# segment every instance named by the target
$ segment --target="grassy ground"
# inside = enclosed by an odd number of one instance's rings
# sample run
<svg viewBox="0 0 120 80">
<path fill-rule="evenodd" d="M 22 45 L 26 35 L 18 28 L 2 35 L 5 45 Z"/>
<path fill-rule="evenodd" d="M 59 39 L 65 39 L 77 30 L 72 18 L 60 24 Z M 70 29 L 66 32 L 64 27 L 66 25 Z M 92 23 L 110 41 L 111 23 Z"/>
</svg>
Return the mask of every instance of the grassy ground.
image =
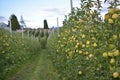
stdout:
<svg viewBox="0 0 120 80">
<path fill-rule="evenodd" d="M 45 49 L 41 51 L 39 55 L 39 56 L 36 57 L 32 60 L 27 62 L 26 64 L 22 65 L 22 67 L 17 71 L 18 72 L 7 79 L 8 80 L 59 80 L 58 75 L 54 70 L 54 69 L 51 62 L 47 57 L 47 54 L 49 54 L 47 50 L 48 49 Z"/>
</svg>

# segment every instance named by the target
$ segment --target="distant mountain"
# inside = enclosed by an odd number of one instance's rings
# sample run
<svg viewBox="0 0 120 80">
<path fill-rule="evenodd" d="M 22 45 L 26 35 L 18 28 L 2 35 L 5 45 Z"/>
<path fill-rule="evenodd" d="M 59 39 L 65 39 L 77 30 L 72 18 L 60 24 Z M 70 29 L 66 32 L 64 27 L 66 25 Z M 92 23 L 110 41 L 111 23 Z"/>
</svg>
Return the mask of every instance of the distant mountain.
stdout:
<svg viewBox="0 0 120 80">
<path fill-rule="evenodd" d="M 0 21 L 7 21 L 7 19 L 5 17 L 1 16 L 0 17 Z"/>
<path fill-rule="evenodd" d="M 6 28 L 7 26 L 8 25 L 2 22 L 0 24 L 0 28 Z"/>
</svg>

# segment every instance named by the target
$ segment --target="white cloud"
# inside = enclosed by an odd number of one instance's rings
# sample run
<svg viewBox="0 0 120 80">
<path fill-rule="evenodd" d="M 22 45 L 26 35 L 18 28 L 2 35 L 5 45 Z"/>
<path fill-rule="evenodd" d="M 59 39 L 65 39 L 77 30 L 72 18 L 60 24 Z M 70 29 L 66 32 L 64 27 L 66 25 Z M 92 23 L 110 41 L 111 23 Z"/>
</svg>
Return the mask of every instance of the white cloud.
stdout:
<svg viewBox="0 0 120 80">
<path fill-rule="evenodd" d="M 56 16 L 62 16 L 68 13 L 66 9 L 64 8 L 43 8 L 41 9 L 40 9 L 37 11 L 40 15 L 41 16 L 53 17 Z"/>
<path fill-rule="evenodd" d="M 62 26 L 62 22 L 64 19 L 64 15 L 68 15 L 69 11 L 70 13 L 70 8 L 67 8 L 70 6 L 66 7 L 58 7 L 54 8 L 53 6 L 48 6 L 50 7 L 41 7 L 38 9 L 39 8 L 36 9 L 32 12 L 33 16 L 29 15 L 29 14 L 24 16 L 26 16 L 26 19 L 31 18 L 29 19 L 34 19 L 27 22 L 26 20 L 26 23 L 27 25 L 33 27 L 31 26 L 36 27 L 43 27 L 43 20 L 46 19 L 47 19 L 47 20 L 49 27 L 56 26 L 57 26 L 57 16 L 59 19 L 59 25 Z M 104 15 L 107 11 L 107 9 L 109 5 L 108 3 L 104 3 L 104 0 L 102 0 L 102 9 L 101 14 L 103 18 Z M 79 7 L 80 5 L 80 0 L 73 0 L 73 6 L 75 7 Z"/>
<path fill-rule="evenodd" d="M 46 19 L 48 23 L 49 27 L 51 27 L 55 26 L 56 28 L 57 24 L 57 16 L 59 19 L 59 26 L 62 26 L 62 23 L 64 19 L 64 16 L 67 15 L 69 10 L 68 10 L 65 8 L 56 8 L 48 7 L 50 8 L 47 7 L 43 8 L 45 7 L 41 8 L 35 11 L 37 12 L 33 14 L 35 14 L 35 16 L 34 17 L 32 16 L 24 15 L 27 16 L 30 18 L 30 17 L 34 18 L 34 19 L 29 22 L 25 23 L 28 25 L 36 26 L 41 27 L 43 27 L 43 20 Z"/>
</svg>

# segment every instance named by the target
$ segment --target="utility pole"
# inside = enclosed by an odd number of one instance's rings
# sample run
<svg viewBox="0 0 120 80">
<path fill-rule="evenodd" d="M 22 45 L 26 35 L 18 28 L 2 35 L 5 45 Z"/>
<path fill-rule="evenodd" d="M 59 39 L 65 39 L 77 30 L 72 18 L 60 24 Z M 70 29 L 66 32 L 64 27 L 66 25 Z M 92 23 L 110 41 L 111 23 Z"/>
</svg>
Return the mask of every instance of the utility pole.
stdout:
<svg viewBox="0 0 120 80">
<path fill-rule="evenodd" d="M 24 26 L 26 29 L 26 25 L 24 21 L 23 17 L 22 15 L 20 20 L 22 32 L 22 38 L 24 38 Z"/>
<path fill-rule="evenodd" d="M 24 29 L 24 23 L 22 15 L 20 20 L 22 32 L 22 38 L 24 38 L 23 27 Z"/>
<path fill-rule="evenodd" d="M 59 21 L 57 16 L 57 25 L 58 29 L 57 27 L 58 31 L 57 29 L 59 35 Z"/>
<path fill-rule="evenodd" d="M 24 33 L 23 30 L 24 32 L 23 28 L 24 26 L 22 24 L 22 38 L 24 38 Z"/>
<path fill-rule="evenodd" d="M 58 18 L 57 16 L 57 27 L 59 27 L 59 23 Z"/>
<path fill-rule="evenodd" d="M 10 21 L 9 29 L 10 27 L 10 35 L 12 38 L 12 27 L 11 20 L 11 16 L 9 21 Z"/>
<path fill-rule="evenodd" d="M 73 2 L 74 1 L 70 0 L 71 11 L 72 13 L 73 7 Z"/>
<path fill-rule="evenodd" d="M 28 32 L 28 38 L 29 36 L 29 29 L 28 27 L 27 34 Z"/>
</svg>

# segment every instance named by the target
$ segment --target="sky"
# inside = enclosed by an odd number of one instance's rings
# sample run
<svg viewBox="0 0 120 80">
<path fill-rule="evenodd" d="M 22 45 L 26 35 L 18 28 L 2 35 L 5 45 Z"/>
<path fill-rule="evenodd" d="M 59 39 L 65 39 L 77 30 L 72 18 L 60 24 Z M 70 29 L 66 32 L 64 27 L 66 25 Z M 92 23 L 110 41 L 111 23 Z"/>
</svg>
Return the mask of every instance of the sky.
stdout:
<svg viewBox="0 0 120 80">
<path fill-rule="evenodd" d="M 14 14 L 16 15 L 18 20 L 20 21 L 21 16 L 23 16 L 23 18 L 27 26 L 27 27 L 36 28 L 43 28 L 43 20 L 46 19 L 48 23 L 49 28 L 50 27 L 54 27 L 52 26 L 56 27 L 57 25 L 57 19 L 58 17 L 59 26 L 62 26 L 62 23 L 66 14 L 67 16 L 69 12 L 70 14 L 71 9 L 70 4 L 70 0 L 0 0 L 0 16 L 5 17 L 8 21 L 10 17 L 13 13 Z M 73 0 L 73 7 L 78 7 L 80 3 L 80 0 Z M 106 9 L 104 8 L 108 7 L 104 5 L 104 7 L 102 15 L 106 12 Z M 6 21 L 5 21 L 6 23 L 8 22 Z"/>
<path fill-rule="evenodd" d="M 35 27 L 35 28 L 39 27 L 43 27 L 43 20 L 46 19 L 48 23 L 49 27 L 57 26 L 57 19 L 58 17 L 59 26 L 62 26 L 62 21 L 64 20 L 64 16 L 68 14 L 70 11 L 70 0 L 0 0 L 0 16 L 2 16 L 6 18 L 8 20 L 11 15 L 11 14 L 15 14 L 16 15 L 18 20 L 20 20 L 22 14 L 24 20 L 25 20 L 26 25 L 30 27 Z M 80 4 L 77 2 L 80 0 L 75 0 L 75 6 Z"/>
</svg>

